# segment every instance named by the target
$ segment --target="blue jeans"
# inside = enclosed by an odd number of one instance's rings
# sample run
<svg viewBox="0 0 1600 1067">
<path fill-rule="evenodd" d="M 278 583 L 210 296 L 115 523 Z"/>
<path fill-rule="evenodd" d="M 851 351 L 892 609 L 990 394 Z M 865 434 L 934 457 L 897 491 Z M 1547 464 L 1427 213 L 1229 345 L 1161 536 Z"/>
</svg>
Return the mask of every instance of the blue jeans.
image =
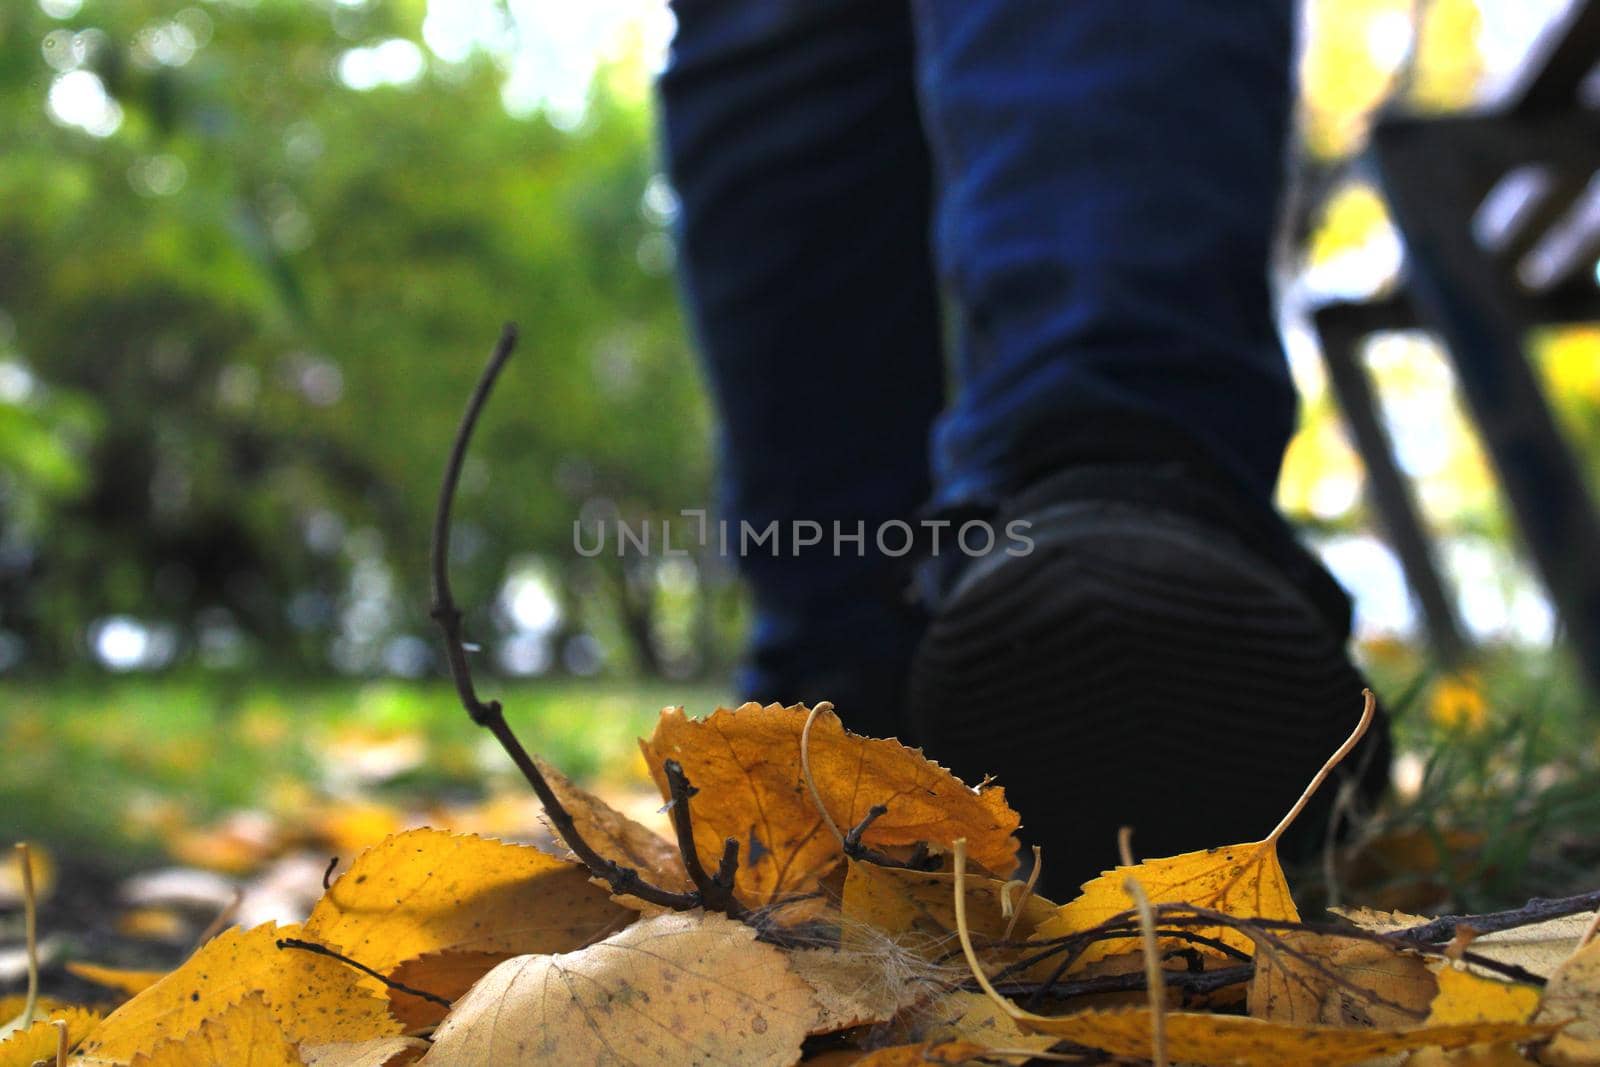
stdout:
<svg viewBox="0 0 1600 1067">
<path fill-rule="evenodd" d="M 1200 463 L 1250 506 L 1267 511 L 1297 403 L 1273 323 L 1266 265 L 1285 168 L 1295 17 L 1291 0 L 676 0 L 678 30 L 660 88 L 666 165 L 681 201 L 679 253 L 685 293 L 720 415 L 721 509 L 730 523 L 878 523 L 925 514 L 981 514 L 1039 477 L 1074 463 L 1179 459 Z M 756 621 L 740 690 L 761 700 L 833 699 L 857 729 L 892 733 L 896 688 L 921 629 L 920 611 L 907 599 L 904 560 L 879 550 L 869 532 L 864 552 L 825 543 L 797 554 L 750 553 L 740 563 L 755 595 Z"/>
</svg>

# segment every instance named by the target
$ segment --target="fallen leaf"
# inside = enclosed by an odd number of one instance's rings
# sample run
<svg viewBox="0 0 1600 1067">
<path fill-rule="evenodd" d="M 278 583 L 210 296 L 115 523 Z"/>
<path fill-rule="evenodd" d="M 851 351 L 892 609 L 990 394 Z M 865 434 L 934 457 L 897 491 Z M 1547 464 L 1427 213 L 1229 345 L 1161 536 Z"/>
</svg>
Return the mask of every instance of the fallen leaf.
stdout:
<svg viewBox="0 0 1600 1067">
<path fill-rule="evenodd" d="M 84 962 L 68 962 L 65 966 L 66 970 L 77 977 L 128 996 L 136 995 L 157 982 L 169 972 L 163 971 L 139 970 L 119 968 Z"/>
<path fill-rule="evenodd" d="M 387 975 L 392 981 L 453 1001 L 467 992 L 473 984 L 500 963 L 513 957 L 514 953 L 472 952 L 442 952 L 422 956 L 399 964 Z M 388 992 L 391 1011 L 408 1031 L 419 1030 L 436 1024 L 444 1018 L 447 1009 L 437 1003 L 390 988 Z"/>
<path fill-rule="evenodd" d="M 919 934 L 917 941 L 929 953 L 941 953 L 952 945 L 956 928 L 954 906 L 954 875 L 949 873 L 911 871 L 864 862 L 848 861 L 841 907 L 846 944 L 877 941 L 884 933 L 906 941 L 905 934 Z M 1022 942 L 1058 910 L 1053 903 L 1034 894 L 1023 904 L 1020 888 L 999 880 L 968 875 L 965 879 L 967 927 L 979 940 L 996 941 L 1004 937 L 1010 921 L 1002 902 L 1009 892 L 1013 904 L 1022 903 L 1022 914 L 1011 937 Z"/>
<path fill-rule="evenodd" d="M 161 1043 L 152 1050 L 135 1056 L 131 1067 L 301 1067 L 305 1062 L 280 1026 L 275 1014 L 259 994 L 250 993 L 213 1017 L 203 1020 L 196 1029 L 183 1037 Z"/>
<path fill-rule="evenodd" d="M 923 1035 L 937 1041 L 970 1043 L 989 1048 L 1023 1048 L 1032 1051 L 1042 1051 L 1059 1041 L 1054 1036 L 1026 1031 L 992 1000 L 983 994 L 966 992 L 948 994 L 934 1009 L 934 1020 Z"/>
<path fill-rule="evenodd" d="M 870 1052 L 852 1062 L 852 1067 L 935 1067 L 965 1064 L 985 1055 L 989 1051 L 985 1046 L 962 1040 L 924 1042 L 917 1044 L 889 1047 Z"/>
<path fill-rule="evenodd" d="M 90 1033 L 81 1050 L 87 1063 L 122 1063 L 167 1041 L 182 1040 L 196 1031 L 204 1020 L 215 1017 L 249 995 L 258 994 L 292 1042 L 353 1041 L 392 1034 L 399 1028 L 388 1012 L 382 985 L 337 960 L 307 952 L 276 948 L 277 939 L 302 936 L 299 926 L 278 927 L 269 923 L 247 931 L 227 930 L 197 950 L 184 964 L 115 1010 Z"/>
<path fill-rule="evenodd" d="M 69 1047 L 76 1045 L 90 1032 L 100 1019 L 98 1013 L 86 1009 L 63 1005 L 56 1005 L 48 1009 L 42 1005 L 37 1008 L 37 1017 L 27 1029 L 13 1031 L 0 1041 L 0 1067 L 30 1067 L 37 1060 L 55 1061 L 59 1038 L 55 1020 L 65 1021 L 67 1028 Z M 0 1022 L 8 1022 L 14 1014 L 4 1014 Z"/>
<path fill-rule="evenodd" d="M 812 891 L 843 858 L 839 843 L 826 827 L 804 783 L 800 768 L 800 736 L 808 713 L 804 707 L 748 704 L 734 710 L 719 709 L 704 720 L 690 720 L 680 708 L 664 710 L 652 738 L 640 744 L 657 786 L 668 796 L 663 761 L 677 759 L 697 793 L 692 802 L 696 845 L 708 864 L 714 865 L 727 837 L 737 838 L 743 849 L 736 883 L 741 900 L 758 906 Z M 846 731 L 835 714 L 817 717 L 808 744 L 814 780 L 832 819 L 845 831 L 858 824 L 875 804 L 889 809 L 865 832 L 863 844 L 880 849 L 906 848 L 920 842 L 946 847 L 965 836 L 973 860 L 996 874 L 1009 875 L 1016 867 L 1018 816 L 1007 805 L 1001 788 L 974 790 L 917 751 L 892 740 L 870 739 Z"/>
<path fill-rule="evenodd" d="M 395 1067 L 399 1064 L 414 1062 L 428 1047 L 428 1043 L 415 1037 L 391 1036 L 359 1042 L 309 1045 L 300 1050 L 307 1067 Z"/>
<path fill-rule="evenodd" d="M 334 946 L 362 964 L 384 973 L 406 960 L 441 951 L 520 954 L 569 951 L 599 939 L 634 916 L 610 901 L 604 890 L 590 884 L 585 869 L 531 847 L 431 829 L 419 829 L 393 836 L 361 854 L 315 905 L 305 925 L 306 937 Z"/>
<path fill-rule="evenodd" d="M 1429 1025 L 1480 1022 L 1525 1022 L 1533 1017 L 1540 1000 L 1539 989 L 1483 977 L 1475 972 L 1447 966 L 1436 975 L 1439 991 L 1432 1004 L 1427 1021 Z M 1532 1062 L 1508 1042 L 1472 1046 L 1456 1050 L 1424 1049 L 1413 1053 L 1406 1061 L 1406 1067 L 1514 1067 Z"/>
<path fill-rule="evenodd" d="M 1540 1005 L 1540 991 L 1532 986 L 1514 984 L 1447 966 L 1439 972 L 1436 979 L 1438 992 L 1432 1002 L 1427 1021 L 1430 1025 L 1483 1022 L 1526 1022 L 1533 1018 Z"/>
<path fill-rule="evenodd" d="M 1341 1065 L 1426 1047 L 1457 1048 L 1486 1042 L 1525 1041 L 1550 1033 L 1554 1027 L 1512 1023 L 1470 1023 L 1383 1029 L 1365 1029 L 1305 1026 L 1237 1016 L 1179 1012 L 1164 1015 L 1168 1056 L 1172 1062 L 1208 1065 L 1258 1064 L 1273 1067 L 1283 1064 Z M 1120 1056 L 1151 1058 L 1151 1021 L 1149 1008 L 1120 1008 L 1055 1017 L 1028 1016 L 1026 1027 Z"/>
<path fill-rule="evenodd" d="M 1414 1025 L 1427 1019 L 1439 985 L 1424 959 L 1392 946 L 1371 940 L 1291 930 L 1272 936 L 1277 944 L 1258 945 L 1248 1001 L 1252 1017 L 1290 1023 L 1364 1027 L 1393 1027 Z"/>
<path fill-rule="evenodd" d="M 1223 847 L 1146 861 L 1131 867 L 1119 867 L 1085 883 L 1079 897 L 1059 908 L 1038 927 L 1033 940 L 1045 940 L 1084 932 L 1133 906 L 1123 885 L 1128 877 L 1136 878 L 1152 904 L 1185 903 L 1244 918 L 1298 921 L 1299 917 L 1277 856 L 1275 842 L 1269 839 L 1253 843 Z M 1113 954 L 1139 951 L 1137 938 L 1094 942 L 1079 956 L 1078 967 Z M 1250 936 L 1228 926 L 1193 927 L 1196 934 L 1213 937 L 1243 952 L 1252 953 L 1256 945 Z"/>
<path fill-rule="evenodd" d="M 1369 932 L 1387 934 L 1421 925 L 1430 921 L 1428 917 L 1400 911 L 1382 910 L 1361 906 L 1351 907 L 1331 907 L 1328 911 Z"/>
<path fill-rule="evenodd" d="M 920 985 L 895 965 L 890 953 L 866 953 L 834 948 L 812 948 L 789 951 L 788 958 L 791 968 L 809 987 L 818 1006 L 817 1017 L 808 1030 L 812 1034 L 832 1033 L 855 1026 L 888 1021 L 902 1009 L 929 995 L 931 990 Z"/>
<path fill-rule="evenodd" d="M 719 1063 L 788 1067 L 800 1058 L 801 1043 L 818 1014 L 810 989 L 790 968 L 781 949 L 756 941 L 754 929 L 716 914 L 670 913 L 642 920 L 603 941 L 567 955 L 522 955 L 498 965 L 458 1002 L 434 1036 L 434 1045 L 422 1062 L 433 1067 L 519 1067 L 549 1064 L 642 1064 Z"/>
<path fill-rule="evenodd" d="M 1592 1067 L 1600 1062 L 1600 939 L 1595 939 L 1574 953 L 1554 971 L 1544 989 L 1536 1021 L 1566 1023 L 1542 1054 L 1541 1059 L 1561 1067 Z"/>
<path fill-rule="evenodd" d="M 673 891 L 683 891 L 692 888 L 676 846 L 641 824 L 617 811 L 594 794 L 577 786 L 545 761 L 536 758 L 535 762 L 573 820 L 577 832 L 600 855 L 637 871 L 655 886 Z M 632 908 L 645 906 L 636 898 L 624 898 Z"/>
</svg>

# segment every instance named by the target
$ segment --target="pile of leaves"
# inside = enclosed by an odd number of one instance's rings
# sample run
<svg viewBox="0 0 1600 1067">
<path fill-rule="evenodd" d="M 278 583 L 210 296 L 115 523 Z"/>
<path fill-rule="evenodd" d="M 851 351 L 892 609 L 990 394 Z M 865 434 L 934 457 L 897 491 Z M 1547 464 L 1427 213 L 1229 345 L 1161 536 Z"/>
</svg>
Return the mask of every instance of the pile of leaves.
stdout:
<svg viewBox="0 0 1600 1067">
<path fill-rule="evenodd" d="M 668 708 L 642 751 L 671 813 L 676 841 L 662 838 L 528 756 L 565 853 L 423 828 L 394 835 L 357 857 L 329 887 L 303 924 L 222 931 L 169 974 L 78 968 L 122 996 L 120 1004 L 75 1006 L 40 999 L 0 1043 L 0 1067 L 44 1064 L 370 1067 L 565 1064 L 864 1065 L 1049 1062 L 1342 1063 L 1600 1064 L 1600 941 L 1591 941 L 1593 900 L 1536 901 L 1512 913 L 1432 919 L 1361 910 L 1310 922 L 1298 914 L 1275 849 L 1294 812 L 1263 840 L 1126 865 L 1093 880 L 1064 905 L 1042 899 L 1018 873 L 1018 818 L 999 787 L 970 788 L 911 748 L 849 733 L 829 708 L 746 705 L 696 720 Z"/>
</svg>

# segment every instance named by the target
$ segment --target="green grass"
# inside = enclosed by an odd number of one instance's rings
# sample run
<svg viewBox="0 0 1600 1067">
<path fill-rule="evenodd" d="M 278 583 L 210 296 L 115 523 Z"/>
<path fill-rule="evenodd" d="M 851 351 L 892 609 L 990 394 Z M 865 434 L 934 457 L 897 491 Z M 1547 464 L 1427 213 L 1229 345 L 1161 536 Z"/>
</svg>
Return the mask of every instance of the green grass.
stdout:
<svg viewBox="0 0 1600 1067">
<path fill-rule="evenodd" d="M 91 850 L 109 866 L 133 865 L 159 854 L 162 843 L 150 827 L 174 815 L 187 825 L 199 825 L 230 809 L 272 809 L 285 794 L 309 790 L 348 796 L 345 754 L 373 739 L 401 736 L 422 757 L 415 767 L 377 787 L 375 796 L 398 804 L 479 797 L 516 774 L 485 732 L 470 724 L 448 683 L 244 681 L 201 677 L 100 679 L 0 682 L 0 839 L 30 838 L 73 850 Z M 578 779 L 635 775 L 635 738 L 648 733 L 661 706 L 681 703 L 697 714 L 709 711 L 725 694 L 700 686 L 659 683 L 560 682 L 485 685 L 486 694 L 503 699 L 509 720 L 527 747 Z"/>
</svg>

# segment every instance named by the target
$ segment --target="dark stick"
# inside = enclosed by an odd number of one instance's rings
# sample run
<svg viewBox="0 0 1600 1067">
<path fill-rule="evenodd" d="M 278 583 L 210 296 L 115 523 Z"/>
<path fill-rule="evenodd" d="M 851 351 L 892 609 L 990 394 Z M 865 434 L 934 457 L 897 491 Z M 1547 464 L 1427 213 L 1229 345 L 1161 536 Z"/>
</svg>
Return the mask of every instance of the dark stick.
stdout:
<svg viewBox="0 0 1600 1067">
<path fill-rule="evenodd" d="M 373 969 L 324 945 L 295 938 L 276 939 L 275 945 L 279 949 L 297 949 L 332 958 L 378 980 L 390 989 L 426 1000 L 449 1009 L 454 1002 L 435 994 L 414 988 L 393 980 Z"/>
<path fill-rule="evenodd" d="M 615 894 L 630 895 L 671 910 L 690 910 L 701 905 L 699 894 L 671 892 L 646 882 L 638 872 L 599 855 L 579 834 L 572 818 L 506 722 L 499 700 L 481 701 L 474 688 L 464 640 L 462 614 L 453 600 L 448 573 L 450 522 L 454 496 L 473 430 L 498 376 L 517 343 L 516 327 L 507 323 L 470 398 L 455 436 L 446 466 L 434 519 L 431 555 L 433 602 L 430 614 L 442 630 L 447 661 L 460 701 L 474 722 L 490 731 L 534 790 L 558 835 L 591 873 L 607 882 Z"/>
<path fill-rule="evenodd" d="M 889 811 L 886 805 L 878 804 L 871 807 L 856 826 L 844 834 L 840 848 L 848 858 L 882 867 L 915 871 L 937 870 L 938 860 L 930 855 L 926 842 L 918 842 L 906 860 L 901 861 L 862 844 L 861 838 L 874 822 Z"/>
<path fill-rule="evenodd" d="M 736 918 L 742 916 L 743 909 L 733 896 L 733 876 L 736 869 L 739 845 L 736 838 L 727 839 L 716 877 L 711 876 L 703 867 L 694 839 L 690 800 L 698 791 L 689 781 L 680 763 L 668 758 L 662 766 L 669 788 L 671 820 L 686 872 L 697 889 L 700 900 L 707 910 L 718 911 Z"/>
<path fill-rule="evenodd" d="M 1148 988 L 1143 970 L 1121 974 L 1104 975 L 1074 981 L 1049 984 L 1035 983 L 1001 983 L 995 987 L 1001 993 L 1012 996 L 1044 996 L 1055 1000 L 1099 993 L 1137 991 Z M 1163 984 L 1190 992 L 1203 993 L 1250 981 L 1254 973 L 1254 965 L 1241 965 L 1206 971 L 1163 971 Z M 976 983 L 971 983 L 971 989 L 976 990 Z"/>
<path fill-rule="evenodd" d="M 1388 939 L 1415 944 L 1432 944 L 1448 942 L 1453 939 L 1458 928 L 1467 926 L 1480 935 L 1521 927 L 1548 920 L 1600 909 L 1600 890 L 1588 893 L 1562 898 L 1533 898 L 1520 908 L 1485 914 L 1440 916 L 1420 925 L 1384 934 Z"/>
<path fill-rule="evenodd" d="M 332 874 L 339 861 L 338 855 L 331 857 L 325 870 L 322 877 L 322 886 L 325 891 L 329 889 Z"/>
</svg>

